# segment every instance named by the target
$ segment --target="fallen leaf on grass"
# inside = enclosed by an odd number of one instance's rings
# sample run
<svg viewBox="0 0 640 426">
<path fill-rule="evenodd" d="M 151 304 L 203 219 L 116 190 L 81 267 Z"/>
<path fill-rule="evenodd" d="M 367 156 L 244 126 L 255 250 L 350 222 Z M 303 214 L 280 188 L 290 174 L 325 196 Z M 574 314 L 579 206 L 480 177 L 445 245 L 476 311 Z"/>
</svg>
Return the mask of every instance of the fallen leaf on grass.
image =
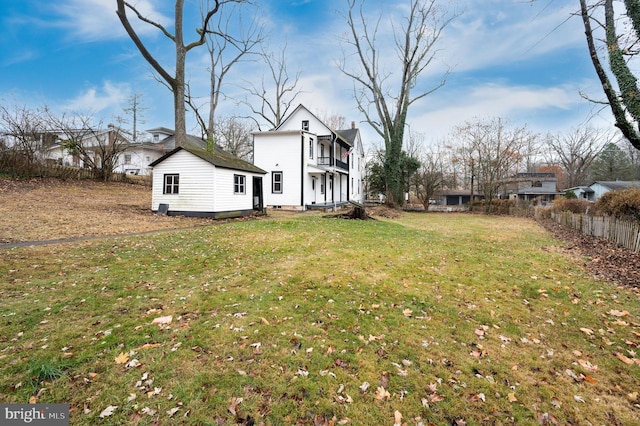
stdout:
<svg viewBox="0 0 640 426">
<path fill-rule="evenodd" d="M 152 324 L 164 325 L 169 324 L 172 322 L 172 316 L 162 316 L 155 318 L 152 322 Z"/>
<path fill-rule="evenodd" d="M 509 402 L 517 402 L 518 400 L 515 395 L 515 393 L 508 393 L 508 398 Z"/>
<path fill-rule="evenodd" d="M 148 407 L 144 407 L 141 411 L 142 414 L 146 414 L 150 416 L 154 416 L 155 415 L 157 411 Z"/>
<path fill-rule="evenodd" d="M 236 416 L 237 414 L 237 408 L 240 403 L 242 403 L 243 399 L 244 398 L 240 398 L 232 397 L 230 400 L 229 407 L 228 405 L 228 410 L 232 415 Z"/>
<path fill-rule="evenodd" d="M 585 403 L 585 402 L 584 398 L 578 395 L 575 395 L 574 398 L 575 401 L 581 403 Z"/>
<path fill-rule="evenodd" d="M 597 371 L 599 366 L 591 364 L 590 362 L 582 359 L 579 359 L 578 362 L 585 370 L 590 371 Z"/>
<path fill-rule="evenodd" d="M 152 344 L 148 343 L 134 349 L 134 351 L 144 350 L 154 348 L 162 346 L 160 345 L 162 344 L 156 343 Z"/>
<path fill-rule="evenodd" d="M 629 312 L 625 310 L 623 311 L 615 310 L 611 310 L 609 313 L 610 315 L 620 317 L 624 317 L 629 315 Z"/>
<path fill-rule="evenodd" d="M 631 365 L 635 364 L 634 360 L 633 360 L 618 352 L 615 353 L 615 354 L 617 358 L 626 364 Z"/>
<path fill-rule="evenodd" d="M 379 386 L 376 391 L 375 398 L 382 401 L 390 399 L 390 394 L 386 389 L 381 386 Z"/>
<path fill-rule="evenodd" d="M 166 411 L 169 417 L 173 417 L 177 411 L 179 411 L 180 408 L 179 407 L 175 407 L 171 409 Z"/>
<path fill-rule="evenodd" d="M 113 414 L 117 408 L 117 406 L 114 406 L 110 405 L 101 412 L 99 416 L 101 418 L 109 417 L 109 416 L 113 415 Z"/>
<path fill-rule="evenodd" d="M 594 334 L 593 330 L 586 328 L 580 328 L 580 332 L 581 331 L 590 336 Z"/>
<path fill-rule="evenodd" d="M 129 359 L 129 355 L 126 353 L 123 352 L 119 354 L 115 359 L 116 364 L 123 364 L 127 363 Z"/>
<path fill-rule="evenodd" d="M 394 413 L 394 417 L 395 423 L 394 421 L 394 426 L 401 426 L 402 422 L 402 415 L 397 409 Z"/>
</svg>

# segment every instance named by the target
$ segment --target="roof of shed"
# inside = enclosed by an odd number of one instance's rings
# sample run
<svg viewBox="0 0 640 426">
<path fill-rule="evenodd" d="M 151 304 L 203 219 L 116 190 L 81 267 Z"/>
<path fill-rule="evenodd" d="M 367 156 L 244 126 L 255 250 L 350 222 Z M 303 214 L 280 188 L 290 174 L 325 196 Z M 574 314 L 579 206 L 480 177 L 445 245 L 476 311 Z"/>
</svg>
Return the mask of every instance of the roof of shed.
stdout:
<svg viewBox="0 0 640 426">
<path fill-rule="evenodd" d="M 150 164 L 151 168 L 155 166 L 181 150 L 184 150 L 217 167 L 250 172 L 262 174 L 266 174 L 267 172 L 251 163 L 229 153 L 216 146 L 213 153 L 202 149 L 187 147 L 178 147 L 158 159 Z"/>
</svg>

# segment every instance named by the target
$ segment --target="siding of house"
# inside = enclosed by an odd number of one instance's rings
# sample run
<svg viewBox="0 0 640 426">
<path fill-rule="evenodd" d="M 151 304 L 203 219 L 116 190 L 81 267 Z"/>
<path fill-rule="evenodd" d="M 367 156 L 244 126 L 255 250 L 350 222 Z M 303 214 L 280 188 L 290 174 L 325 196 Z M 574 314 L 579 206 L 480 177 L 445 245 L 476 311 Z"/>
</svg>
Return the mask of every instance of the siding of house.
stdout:
<svg viewBox="0 0 640 426">
<path fill-rule="evenodd" d="M 221 168 L 217 167 L 215 176 L 216 196 L 215 205 L 217 211 L 248 210 L 253 209 L 253 178 L 255 175 L 247 172 Z M 240 175 L 245 177 L 245 194 L 234 194 L 234 175 Z"/>
<path fill-rule="evenodd" d="M 270 172 L 264 176 L 264 200 L 266 206 L 280 206 L 284 208 L 299 208 L 301 204 L 301 178 L 302 168 L 300 162 L 301 156 L 302 134 L 300 130 L 285 133 L 279 132 L 262 134 L 259 143 L 254 143 L 254 165 Z M 283 192 L 279 194 L 272 192 L 272 176 L 274 171 L 279 171 L 283 173 Z M 308 156 L 307 140 L 305 146 L 305 164 Z M 310 190 L 310 182 L 309 187 L 304 189 Z"/>
<path fill-rule="evenodd" d="M 180 151 L 154 167 L 153 176 L 152 210 L 157 211 L 160 203 L 169 204 L 170 211 L 193 212 L 216 212 L 215 188 L 216 184 L 216 168 L 207 162 L 185 151 Z M 179 174 L 179 194 L 163 194 L 164 174 Z"/>
</svg>

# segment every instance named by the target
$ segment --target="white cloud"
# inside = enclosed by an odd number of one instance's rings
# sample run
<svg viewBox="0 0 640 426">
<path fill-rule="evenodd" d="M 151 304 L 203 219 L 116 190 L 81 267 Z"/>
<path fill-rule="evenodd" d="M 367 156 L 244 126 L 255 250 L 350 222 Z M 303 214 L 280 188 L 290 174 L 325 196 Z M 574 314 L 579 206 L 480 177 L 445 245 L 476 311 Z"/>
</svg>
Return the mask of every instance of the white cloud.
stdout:
<svg viewBox="0 0 640 426">
<path fill-rule="evenodd" d="M 566 115 L 575 109 L 581 109 L 585 102 L 578 94 L 574 86 L 539 87 L 533 86 L 511 86 L 494 83 L 489 83 L 461 91 L 450 92 L 442 96 L 434 96 L 428 100 L 430 106 L 437 106 L 429 109 L 423 107 L 420 111 L 414 110 L 410 122 L 413 130 L 425 134 L 428 139 L 442 139 L 456 126 L 462 125 L 467 121 L 495 117 L 508 118 L 522 125 L 526 124 L 537 131 L 553 130 L 542 128 L 544 125 L 535 118 L 540 115 L 555 114 Z"/>
<path fill-rule="evenodd" d="M 131 90 L 128 84 L 117 84 L 107 81 L 100 88 L 90 87 L 73 99 L 69 100 L 64 107 L 64 110 L 71 111 L 98 113 L 102 116 L 107 115 L 104 113 L 110 113 L 115 116 L 122 113 L 122 109 L 131 93 Z"/>
<path fill-rule="evenodd" d="M 73 37 L 75 41 L 93 41 L 117 38 L 127 36 L 116 14 L 117 7 L 115 1 L 95 0 L 70 0 L 57 4 L 50 4 L 61 18 L 53 21 L 53 25 L 68 31 L 69 35 Z M 163 25 L 171 24 L 171 20 L 158 11 L 152 0 L 139 0 L 133 3 L 142 15 Z M 156 28 L 146 24 L 138 24 L 138 19 L 133 12 L 127 10 L 130 21 L 141 35 L 159 32 Z"/>
</svg>

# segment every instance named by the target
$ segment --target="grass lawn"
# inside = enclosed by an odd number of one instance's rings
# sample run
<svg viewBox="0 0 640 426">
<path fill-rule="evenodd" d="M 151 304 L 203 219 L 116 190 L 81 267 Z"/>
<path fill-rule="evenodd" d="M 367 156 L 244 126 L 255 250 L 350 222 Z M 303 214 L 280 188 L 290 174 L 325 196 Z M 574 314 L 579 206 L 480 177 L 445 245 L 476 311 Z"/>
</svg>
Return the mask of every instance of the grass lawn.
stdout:
<svg viewBox="0 0 640 426">
<path fill-rule="evenodd" d="M 523 219 L 474 215 L 404 213 L 401 218 L 359 221 L 326 218 L 318 214 L 280 215 L 261 220 L 223 224 L 157 234 L 0 251 L 0 403 L 70 403 L 72 424 L 316 425 L 469 424 L 640 424 L 640 356 L 636 355 L 640 341 L 640 302 L 633 292 L 585 277 L 577 259 L 567 256 L 537 223 Z"/>
</svg>

